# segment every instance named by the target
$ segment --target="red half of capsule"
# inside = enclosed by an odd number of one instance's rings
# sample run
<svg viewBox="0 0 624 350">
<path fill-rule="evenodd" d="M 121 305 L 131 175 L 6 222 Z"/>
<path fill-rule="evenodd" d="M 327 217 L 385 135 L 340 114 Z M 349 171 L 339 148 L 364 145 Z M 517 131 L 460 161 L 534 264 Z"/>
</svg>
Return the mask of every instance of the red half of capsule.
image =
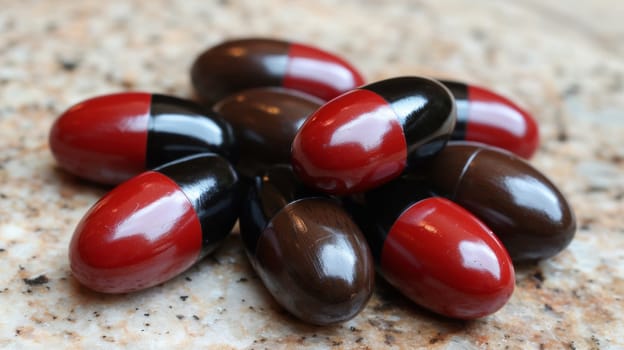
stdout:
<svg viewBox="0 0 624 350">
<path fill-rule="evenodd" d="M 537 123 L 529 113 L 510 100 L 486 88 L 456 82 L 442 81 L 450 90 L 456 99 L 458 114 L 456 127 L 452 136 L 452 140 L 463 140 L 479 142 L 505 149 L 527 159 L 533 156 L 539 146 L 539 131 Z"/>
<path fill-rule="evenodd" d="M 402 127 L 396 114 L 386 100 L 374 92 L 363 89 L 357 89 L 346 93 L 324 105 L 309 117 L 296 135 L 292 145 L 292 162 L 294 170 L 303 182 L 328 193 L 341 194 L 359 192 L 377 186 L 402 173 L 405 168 L 407 160 L 407 146 Z"/>
<path fill-rule="evenodd" d="M 486 226 L 464 209 L 445 199 L 439 198 L 429 198 L 420 201 L 407 208 L 397 219 L 388 233 L 381 251 L 380 271 L 386 280 L 397 288 L 406 296 L 418 304 L 440 314 L 459 319 L 472 319 L 489 315 L 500 309 L 510 298 L 514 289 L 515 278 L 513 265 L 504 247 Z"/>
<path fill-rule="evenodd" d="M 73 106 L 62 114 L 54 123 L 49 134 L 49 144 L 52 152 L 58 164 L 64 169 L 78 176 L 101 183 L 110 184 L 117 184 L 145 170 L 145 161 L 151 98 L 151 94 L 138 92 L 107 95 L 86 100 Z"/>
<path fill-rule="evenodd" d="M 214 154 L 206 153 L 181 159 L 158 168 L 154 171 L 145 172 L 119 185 L 96 203 L 86 214 L 76 228 L 69 247 L 70 266 L 73 274 L 80 283 L 96 291 L 110 293 L 124 293 L 143 289 L 159 284 L 176 276 L 188 268 L 200 258 L 212 252 L 223 240 L 231 230 L 237 218 L 240 205 L 240 183 L 234 170 L 226 160 Z"/>
<path fill-rule="evenodd" d="M 216 115 L 205 111 L 198 105 L 193 102 L 171 96 L 138 92 L 105 95 L 89 99 L 75 105 L 62 114 L 52 126 L 49 136 L 50 148 L 59 165 L 64 169 L 77 176 L 100 183 L 114 185 L 126 180 L 142 172 L 183 157 L 204 152 L 216 152 L 231 160 L 236 160 L 237 156 L 236 145 L 233 132 L 229 124 Z"/>
<path fill-rule="evenodd" d="M 123 293 L 139 290 L 162 283 L 190 267 L 199 257 L 202 246 L 202 232 L 200 222 L 191 203 L 176 183 L 161 173 L 149 171 L 121 184 L 101 199 L 96 205 L 91 208 L 76 228 L 69 250 L 70 264 L 74 276 L 82 284 L 96 291 L 108 293 Z"/>
<path fill-rule="evenodd" d="M 342 58 L 314 47 L 296 43 L 291 43 L 288 52 L 288 62 L 284 78 L 282 83 L 284 87 L 306 92 L 321 98 L 327 101 L 347 91 L 364 84 L 364 79 L 354 67 Z"/>
</svg>

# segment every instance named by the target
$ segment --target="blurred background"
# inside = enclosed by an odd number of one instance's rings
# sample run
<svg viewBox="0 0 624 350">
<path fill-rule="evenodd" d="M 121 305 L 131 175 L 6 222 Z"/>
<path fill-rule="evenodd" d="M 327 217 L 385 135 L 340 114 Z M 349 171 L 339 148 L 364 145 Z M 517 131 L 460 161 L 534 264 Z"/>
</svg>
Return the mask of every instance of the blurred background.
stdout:
<svg viewBox="0 0 624 350">
<path fill-rule="evenodd" d="M 624 7 L 617 1 L 423 1 L 245 1 L 68 1 L 0 0 L 0 260 L 0 346 L 9 348 L 44 347 L 102 348 L 132 346 L 143 348 L 201 347 L 230 348 L 518 348 L 572 349 L 624 347 L 621 337 L 624 289 L 624 145 L 621 140 L 624 135 Z M 81 181 L 57 169 L 47 146 L 47 133 L 54 119 L 72 104 L 99 94 L 136 90 L 192 97 L 189 66 L 200 52 L 224 40 L 249 36 L 281 38 L 317 46 L 346 58 L 370 81 L 401 75 L 421 75 L 458 80 L 485 86 L 506 96 L 528 110 L 540 123 L 542 144 L 532 163 L 553 179 L 574 206 L 579 224 L 578 234 L 569 248 L 555 258 L 517 270 L 517 289 L 510 303 L 495 315 L 469 323 L 439 318 L 409 303 L 381 280 L 368 308 L 351 322 L 331 328 L 308 327 L 287 316 L 270 298 L 248 264 L 235 234 L 216 255 L 201 262 L 182 276 L 148 291 L 124 296 L 104 296 L 84 290 L 71 278 L 66 253 L 71 232 L 84 213 L 106 190 Z M 43 275 L 46 282 L 31 286 L 24 281 Z"/>
</svg>

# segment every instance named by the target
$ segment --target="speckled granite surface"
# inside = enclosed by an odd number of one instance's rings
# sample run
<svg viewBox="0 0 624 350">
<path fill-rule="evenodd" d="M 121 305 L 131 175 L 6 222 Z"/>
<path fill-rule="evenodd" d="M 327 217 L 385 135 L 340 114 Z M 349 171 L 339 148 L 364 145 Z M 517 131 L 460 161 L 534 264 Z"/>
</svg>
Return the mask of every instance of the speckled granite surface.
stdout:
<svg viewBox="0 0 624 350">
<path fill-rule="evenodd" d="M 261 1 L 178 2 L 168 1 L 0 1 L 0 348 L 220 348 L 451 349 L 624 349 L 624 99 L 624 8 L 614 1 L 502 2 L 480 1 L 394 1 L 388 6 L 375 1 L 329 1 L 313 2 Z M 371 80 L 398 75 L 421 74 L 461 79 L 486 85 L 510 97 L 533 113 L 541 124 L 542 146 L 532 162 L 559 185 L 575 208 L 580 230 L 570 247 L 554 259 L 517 269 L 517 288 L 509 304 L 498 313 L 478 321 L 460 322 L 437 317 L 413 305 L 380 280 L 376 293 L 363 313 L 341 326 L 322 328 L 306 326 L 287 315 L 273 302 L 247 263 L 236 234 L 215 254 L 172 281 L 140 293 L 116 296 L 98 295 L 80 287 L 70 274 L 66 248 L 76 223 L 106 189 L 92 186 L 58 170 L 47 147 L 47 131 L 55 117 L 70 105 L 96 94 L 126 90 L 144 90 L 190 97 L 189 67 L 196 53 L 226 38 L 251 35 L 287 38 L 314 44 L 347 57 Z"/>
</svg>

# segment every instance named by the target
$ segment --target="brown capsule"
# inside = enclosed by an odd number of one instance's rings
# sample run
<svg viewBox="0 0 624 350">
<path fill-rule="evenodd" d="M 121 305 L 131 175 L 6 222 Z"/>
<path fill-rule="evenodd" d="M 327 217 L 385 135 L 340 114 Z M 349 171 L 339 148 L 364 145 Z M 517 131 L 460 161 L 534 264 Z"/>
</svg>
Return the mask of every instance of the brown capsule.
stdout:
<svg viewBox="0 0 624 350">
<path fill-rule="evenodd" d="M 450 142 L 444 150 L 432 160 L 428 167 L 429 178 L 436 189 L 471 212 L 485 223 L 499 238 L 507 249 L 514 262 L 530 261 L 551 257 L 563 250 L 571 241 L 575 233 L 576 227 L 575 214 L 563 195 L 549 179 L 521 158 L 501 149 L 463 142 Z"/>
<path fill-rule="evenodd" d="M 290 89 L 275 87 L 264 87 L 245 90 L 227 97 L 216 104 L 213 109 L 229 122 L 236 134 L 239 147 L 240 157 L 237 170 L 247 176 L 253 176 L 259 170 L 274 164 L 289 164 L 291 155 L 290 150 L 292 141 L 306 118 L 323 104 L 323 100 L 311 95 Z"/>
<path fill-rule="evenodd" d="M 374 282 L 374 268 L 372 255 L 360 230 L 338 203 L 331 199 L 317 196 L 301 186 L 287 166 L 277 166 L 269 169 L 262 175 L 255 178 L 240 218 L 241 236 L 253 267 L 277 302 L 294 315 L 305 322 L 320 325 L 334 324 L 351 319 L 363 309 L 372 294 Z"/>
</svg>

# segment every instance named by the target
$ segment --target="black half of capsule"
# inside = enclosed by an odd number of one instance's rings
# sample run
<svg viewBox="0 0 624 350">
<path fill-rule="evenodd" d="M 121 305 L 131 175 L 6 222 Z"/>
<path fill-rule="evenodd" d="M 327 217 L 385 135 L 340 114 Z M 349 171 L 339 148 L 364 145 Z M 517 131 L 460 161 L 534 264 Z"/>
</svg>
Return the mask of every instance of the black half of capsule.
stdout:
<svg viewBox="0 0 624 350">
<path fill-rule="evenodd" d="M 186 156 L 207 152 L 214 152 L 226 158 L 235 164 L 238 159 L 238 150 L 233 129 L 230 125 L 215 112 L 207 110 L 194 102 L 166 95 L 153 94 L 150 107 L 150 117 L 148 129 L 146 156 L 146 168 L 150 169 Z"/>
<path fill-rule="evenodd" d="M 367 192 L 358 194 L 343 198 L 343 205 L 360 228 L 368 243 L 374 258 L 379 263 L 382 251 L 387 236 L 398 217 L 408 208 L 421 200 L 435 196 L 426 180 L 420 176 L 406 175 Z"/>
<path fill-rule="evenodd" d="M 367 85 L 361 88 L 374 92 L 386 100 L 397 116 L 402 127 L 407 144 L 408 168 L 437 153 L 442 149 L 448 140 L 454 128 L 456 120 L 455 102 L 451 93 L 445 86 L 435 80 L 422 77 L 399 77 L 384 80 Z"/>
<path fill-rule="evenodd" d="M 242 202 L 242 187 L 235 171 L 229 162 L 219 155 L 212 153 L 203 153 L 182 158 L 154 169 L 173 180 L 180 188 L 191 203 L 200 222 L 202 233 L 202 251 L 201 256 L 208 254 L 229 234 L 238 218 Z"/>
<path fill-rule="evenodd" d="M 289 165 L 274 165 L 252 179 L 248 189 L 247 197 L 243 204 L 240 219 L 240 227 L 241 237 L 246 248 L 251 254 L 255 253 L 258 240 L 269 222 L 281 209 L 291 203 L 304 198 L 327 197 L 312 190 L 301 183 L 297 178 Z"/>
<path fill-rule="evenodd" d="M 469 104 L 468 87 L 466 84 L 454 81 L 440 80 L 440 83 L 447 87 L 452 94 L 455 100 L 457 115 L 457 121 L 451 139 L 456 140 L 464 140 L 466 137 L 466 132 L 468 120 Z"/>
</svg>

